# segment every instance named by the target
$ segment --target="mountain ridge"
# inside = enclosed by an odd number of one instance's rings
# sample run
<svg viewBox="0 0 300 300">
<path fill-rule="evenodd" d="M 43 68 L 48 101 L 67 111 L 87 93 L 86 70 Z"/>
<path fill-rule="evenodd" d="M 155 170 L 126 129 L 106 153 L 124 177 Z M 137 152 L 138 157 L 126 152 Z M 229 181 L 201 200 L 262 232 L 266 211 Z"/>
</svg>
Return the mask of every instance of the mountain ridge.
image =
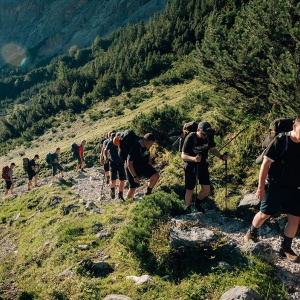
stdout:
<svg viewBox="0 0 300 300">
<path fill-rule="evenodd" d="M 33 65 L 44 59 L 58 54 L 65 53 L 71 46 L 75 45 L 80 48 L 90 46 L 93 40 L 98 36 L 103 37 L 120 27 L 124 26 L 130 23 L 136 23 L 140 21 L 145 21 L 155 13 L 163 10 L 166 4 L 167 0 L 103 0 L 99 1 L 95 0 L 76 0 L 66 1 L 62 0 L 50 1 L 38 1 L 28 0 L 21 2 L 14 0 L 9 2 L 0 0 L 0 49 L 2 49 L 2 59 L 0 59 L 0 67 L 9 62 L 14 65 L 20 66 L 23 59 L 29 56 Z M 5 55 L 5 47 L 9 46 L 8 55 Z"/>
</svg>

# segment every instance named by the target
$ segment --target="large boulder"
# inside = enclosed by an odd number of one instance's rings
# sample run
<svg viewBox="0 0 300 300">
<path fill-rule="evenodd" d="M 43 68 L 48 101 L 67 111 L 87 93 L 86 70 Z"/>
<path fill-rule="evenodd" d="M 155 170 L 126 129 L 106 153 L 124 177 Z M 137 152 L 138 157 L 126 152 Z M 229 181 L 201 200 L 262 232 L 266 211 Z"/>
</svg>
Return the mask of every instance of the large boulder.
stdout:
<svg viewBox="0 0 300 300">
<path fill-rule="evenodd" d="M 212 241 L 216 241 L 217 240 L 217 236 L 210 230 L 205 228 L 201 228 L 195 227 L 184 229 L 174 227 L 170 229 L 170 240 L 171 248 L 176 249 L 183 247 L 188 248 L 201 248 L 201 247 L 209 245 Z"/>
<path fill-rule="evenodd" d="M 235 287 L 231 289 L 226 292 L 221 296 L 220 300 L 259 300 L 261 299 L 257 292 L 253 290 L 248 287 L 244 286 L 235 286 Z"/>
</svg>

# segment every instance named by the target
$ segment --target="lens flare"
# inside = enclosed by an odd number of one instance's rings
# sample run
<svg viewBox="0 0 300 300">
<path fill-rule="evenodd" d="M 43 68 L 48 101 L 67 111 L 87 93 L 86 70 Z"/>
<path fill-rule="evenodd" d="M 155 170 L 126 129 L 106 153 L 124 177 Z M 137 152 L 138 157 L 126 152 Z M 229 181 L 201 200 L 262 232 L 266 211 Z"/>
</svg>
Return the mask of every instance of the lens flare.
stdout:
<svg viewBox="0 0 300 300">
<path fill-rule="evenodd" d="M 8 43 L 10 44 L 6 44 L 2 49 L 2 56 L 6 63 L 7 63 L 14 66 L 21 66 L 22 61 L 26 58 L 26 51 L 20 46 L 14 43 Z"/>
</svg>

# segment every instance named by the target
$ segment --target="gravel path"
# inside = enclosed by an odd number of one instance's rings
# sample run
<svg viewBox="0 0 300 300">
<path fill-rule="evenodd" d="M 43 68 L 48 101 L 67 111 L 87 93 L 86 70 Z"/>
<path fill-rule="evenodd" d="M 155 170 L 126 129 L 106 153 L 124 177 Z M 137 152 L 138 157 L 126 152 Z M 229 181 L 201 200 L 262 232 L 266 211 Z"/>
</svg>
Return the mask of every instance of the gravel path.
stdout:
<svg viewBox="0 0 300 300">
<path fill-rule="evenodd" d="M 272 229 L 268 224 L 264 224 L 261 229 L 261 238 L 259 243 L 267 243 L 274 250 L 275 256 L 273 262 L 278 271 L 278 276 L 290 292 L 290 299 L 300 299 L 300 264 L 291 262 L 285 259 L 280 259 L 278 253 L 281 243 L 278 231 Z M 73 171 L 65 174 L 65 179 L 72 179 L 73 183 L 72 190 L 82 198 L 88 201 L 92 201 L 96 204 L 105 201 L 109 202 L 118 200 L 112 200 L 110 197 L 110 187 L 104 181 L 104 172 L 102 168 L 89 168 L 86 173 L 77 174 Z M 245 244 L 243 239 L 249 224 L 239 220 L 227 217 L 219 211 L 214 209 L 206 209 L 205 220 L 208 226 L 218 230 L 220 234 L 227 237 L 228 243 L 234 244 L 238 247 L 241 247 Z M 0 236 L 1 240 L 0 249 L 0 262 L 16 250 L 13 236 L 4 236 L 1 233 L 4 227 L 0 227 Z M 27 192 L 27 186 L 23 179 L 22 185 L 16 187 L 15 193 L 19 194 Z M 137 198 L 141 197 L 146 189 L 147 181 L 142 181 L 141 187 L 137 189 Z M 295 238 L 293 242 L 293 247 L 294 251 L 300 254 L 300 238 Z M 39 181 L 39 185 L 45 185 L 53 183 L 50 178 L 46 178 Z M 16 289 L 13 281 L 10 288 Z M 124 194 L 126 197 L 126 189 Z"/>
</svg>

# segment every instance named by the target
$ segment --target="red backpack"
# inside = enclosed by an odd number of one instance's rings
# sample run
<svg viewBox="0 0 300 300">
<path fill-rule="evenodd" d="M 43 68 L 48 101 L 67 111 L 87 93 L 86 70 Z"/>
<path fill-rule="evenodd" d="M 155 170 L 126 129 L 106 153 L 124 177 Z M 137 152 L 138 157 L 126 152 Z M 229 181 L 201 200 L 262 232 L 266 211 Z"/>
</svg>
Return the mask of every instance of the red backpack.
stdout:
<svg viewBox="0 0 300 300">
<path fill-rule="evenodd" d="M 2 168 L 2 178 L 6 180 L 8 180 L 10 178 L 8 174 L 9 168 L 10 170 L 9 166 L 6 166 Z"/>
</svg>

